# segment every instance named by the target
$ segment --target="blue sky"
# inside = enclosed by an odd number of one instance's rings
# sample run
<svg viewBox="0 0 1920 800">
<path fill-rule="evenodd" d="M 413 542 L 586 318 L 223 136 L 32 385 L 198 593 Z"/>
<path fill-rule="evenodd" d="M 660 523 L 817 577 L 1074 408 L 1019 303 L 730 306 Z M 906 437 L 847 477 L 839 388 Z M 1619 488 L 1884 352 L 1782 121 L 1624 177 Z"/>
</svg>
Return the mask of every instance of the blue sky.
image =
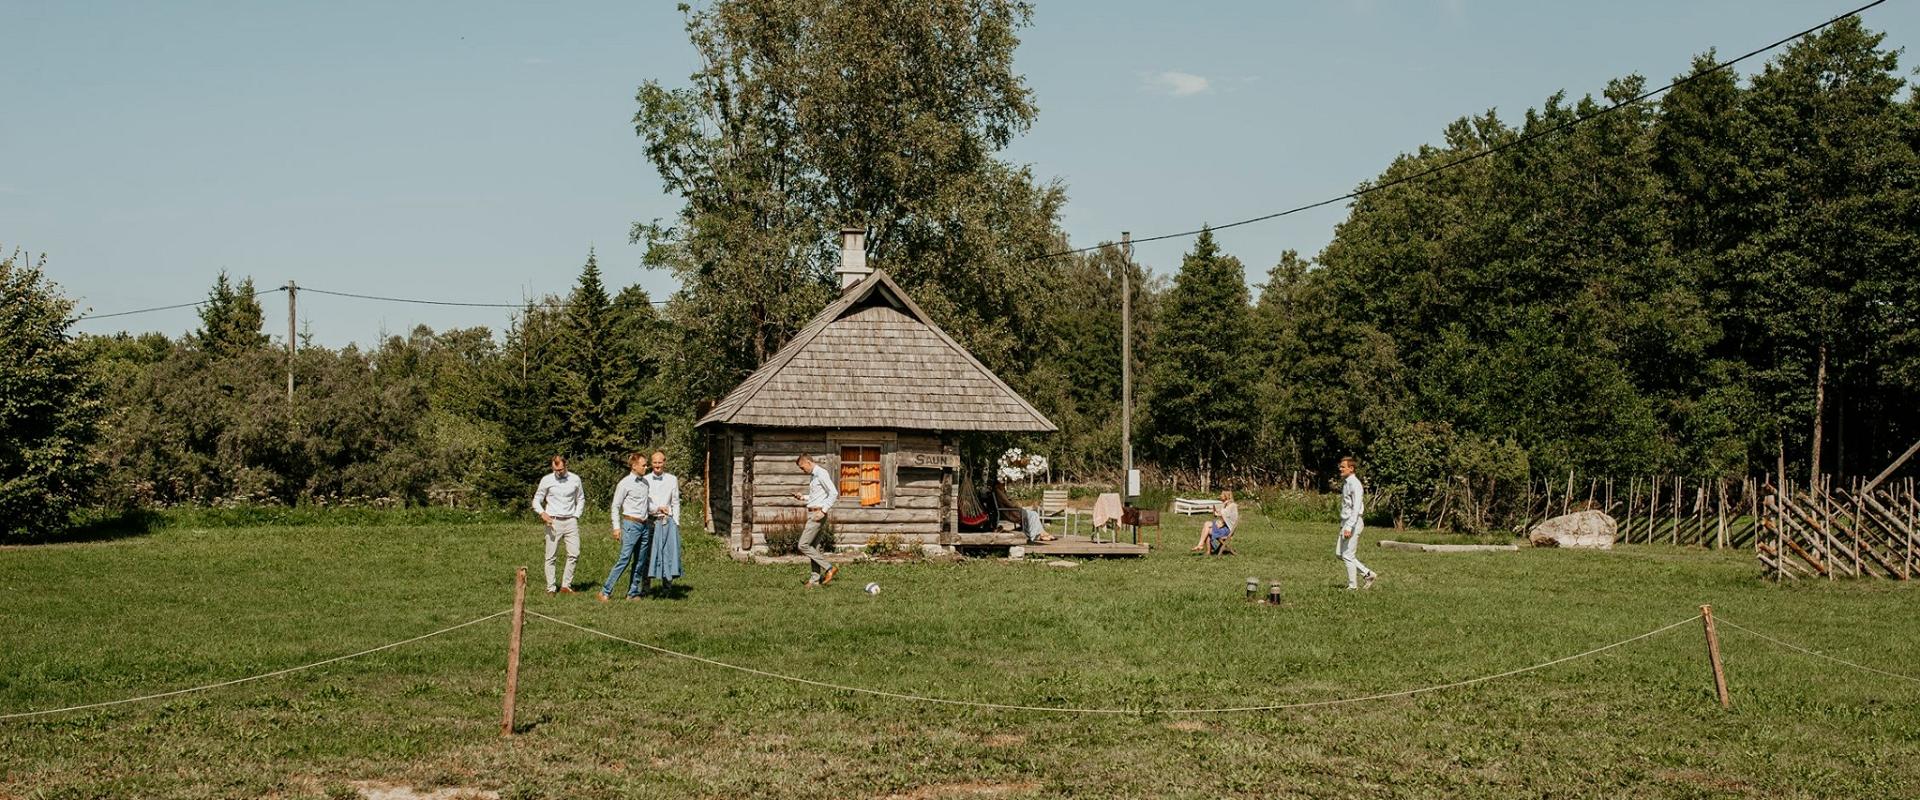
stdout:
<svg viewBox="0 0 1920 800">
<path fill-rule="evenodd" d="M 648 77 L 679 85 L 695 62 L 673 3 L 0 3 L 0 30 L 7 31 L 0 90 L 0 246 L 48 253 L 51 277 L 96 314 L 200 299 L 221 268 L 270 288 L 287 282 L 340 291 L 476 302 L 506 302 L 567 288 L 593 246 L 611 283 L 670 291 L 670 275 L 642 269 L 627 232 L 632 221 L 673 215 L 678 203 L 662 192 L 630 124 L 635 88 Z M 1344 193 L 1460 116 L 1495 108 L 1511 120 L 1555 91 L 1598 92 L 1608 79 L 1636 72 L 1664 84 L 1709 46 L 1728 57 L 1813 25 L 1865 0 L 1562 3 L 1457 1 L 1171 2 L 1041 2 L 1017 58 L 1042 110 L 1035 128 L 1004 155 L 1064 183 L 1071 198 L 1061 221 L 1077 246 L 1131 232 L 1140 237 L 1245 218 Z M 364 342 L 414 325 L 504 327 L 509 311 L 387 304 L 302 294 L 302 327 L 323 345 Z M 1221 240 L 1257 281 L 1285 248 L 1317 253 L 1346 211 L 1338 206 L 1222 233 Z M 1865 15 L 1892 47 L 1910 47 L 1920 33 L 1920 3 L 1892 2 Z M 154 330 L 178 335 L 197 324 L 191 309 L 80 323 L 81 331 Z M 1139 260 L 1162 272 L 1177 267 L 1184 240 L 1140 246 Z M 269 298 L 268 331 L 285 331 L 282 300 Z"/>
</svg>

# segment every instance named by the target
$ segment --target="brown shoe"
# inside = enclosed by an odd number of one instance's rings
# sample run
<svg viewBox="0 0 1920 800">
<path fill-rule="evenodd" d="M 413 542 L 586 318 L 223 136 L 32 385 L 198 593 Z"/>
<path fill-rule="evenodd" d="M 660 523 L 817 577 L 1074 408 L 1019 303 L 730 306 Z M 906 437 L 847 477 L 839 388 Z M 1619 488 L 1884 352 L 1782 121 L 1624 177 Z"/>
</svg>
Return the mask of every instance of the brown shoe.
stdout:
<svg viewBox="0 0 1920 800">
<path fill-rule="evenodd" d="M 837 564 L 831 566 L 823 575 L 821 581 L 822 585 L 830 584 L 836 576 L 839 566 Z"/>
<path fill-rule="evenodd" d="M 610 602 L 610 596 L 603 592 L 597 595 L 598 602 L 602 603 L 606 603 Z"/>
<path fill-rule="evenodd" d="M 573 594 L 577 593 L 569 586 L 564 586 L 559 589 L 559 593 Z"/>
</svg>

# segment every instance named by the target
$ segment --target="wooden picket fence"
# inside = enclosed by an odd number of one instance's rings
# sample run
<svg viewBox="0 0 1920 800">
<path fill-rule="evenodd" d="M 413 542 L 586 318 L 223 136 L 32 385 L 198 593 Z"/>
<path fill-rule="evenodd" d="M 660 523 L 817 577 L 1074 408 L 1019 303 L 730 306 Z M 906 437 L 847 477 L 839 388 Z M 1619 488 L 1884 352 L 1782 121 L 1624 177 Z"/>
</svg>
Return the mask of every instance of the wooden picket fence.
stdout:
<svg viewBox="0 0 1920 800">
<path fill-rule="evenodd" d="M 1770 475 L 1744 479 L 1694 479 L 1681 476 L 1657 476 L 1627 480 L 1567 478 L 1563 484 L 1534 483 L 1524 500 L 1527 530 L 1534 522 L 1572 512 L 1601 509 L 1617 522 L 1617 541 L 1624 544 L 1658 544 L 1753 550 L 1767 577 L 1776 580 L 1807 578 L 1872 578 L 1911 580 L 1920 577 L 1920 487 L 1913 478 L 1887 482 L 1852 479 L 1836 483 L 1830 476 L 1811 486 Z"/>
<path fill-rule="evenodd" d="M 1723 478 L 1699 479 L 1682 476 L 1656 476 L 1629 478 L 1625 481 L 1596 478 L 1579 481 L 1570 475 L 1563 487 L 1541 484 L 1538 492 L 1530 491 L 1526 503 L 1526 524 L 1575 511 L 1602 510 L 1618 523 L 1618 541 L 1625 543 L 1655 543 L 1721 548 L 1746 548 L 1754 545 L 1759 529 L 1759 501 L 1766 478 L 1735 479 Z"/>
<path fill-rule="evenodd" d="M 1912 580 L 1920 563 L 1920 502 L 1913 479 L 1889 483 L 1865 483 L 1856 479 L 1836 487 L 1829 478 L 1816 485 L 1796 485 L 1789 481 L 1767 482 L 1762 487 L 1756 555 L 1768 577 L 1777 580 L 1808 578 L 1874 578 Z"/>
</svg>

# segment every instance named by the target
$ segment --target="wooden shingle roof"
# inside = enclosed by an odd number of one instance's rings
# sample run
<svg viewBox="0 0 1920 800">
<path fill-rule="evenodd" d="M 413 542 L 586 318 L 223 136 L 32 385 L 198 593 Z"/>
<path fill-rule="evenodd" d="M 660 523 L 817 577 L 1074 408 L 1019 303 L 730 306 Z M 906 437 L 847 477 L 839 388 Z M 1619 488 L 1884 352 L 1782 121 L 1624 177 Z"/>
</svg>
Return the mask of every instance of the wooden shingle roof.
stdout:
<svg viewBox="0 0 1920 800">
<path fill-rule="evenodd" d="M 923 311 L 882 271 L 876 270 L 828 306 L 695 424 L 725 423 L 735 425 L 806 428 L 877 428 L 950 431 L 1051 432 L 1056 426 L 931 321 Z"/>
</svg>

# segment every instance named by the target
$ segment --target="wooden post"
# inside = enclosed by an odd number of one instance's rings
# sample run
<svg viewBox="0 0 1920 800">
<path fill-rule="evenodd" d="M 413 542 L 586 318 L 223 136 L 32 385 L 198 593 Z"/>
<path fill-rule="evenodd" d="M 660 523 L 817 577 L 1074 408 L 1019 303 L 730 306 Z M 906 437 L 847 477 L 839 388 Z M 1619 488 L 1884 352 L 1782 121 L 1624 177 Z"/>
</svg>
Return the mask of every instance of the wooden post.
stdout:
<svg viewBox="0 0 1920 800">
<path fill-rule="evenodd" d="M 1717 532 L 1715 549 L 1723 549 L 1727 547 L 1727 523 L 1726 514 L 1727 496 L 1725 479 L 1721 478 L 1717 482 L 1716 512 L 1717 516 Z"/>
<path fill-rule="evenodd" d="M 516 575 L 509 644 L 507 677 L 503 705 L 502 737 L 513 736 L 514 714 L 522 630 L 524 618 L 524 604 L 527 574 L 527 567 L 518 568 Z"/>
<path fill-rule="evenodd" d="M 1659 481 L 1657 477 L 1650 477 L 1649 484 L 1649 508 L 1648 513 L 1649 527 L 1646 537 L 1646 543 L 1651 544 L 1653 539 L 1654 532 L 1657 525 L 1656 521 L 1657 507 L 1659 495 Z"/>
<path fill-rule="evenodd" d="M 1709 659 L 1718 699 L 1723 708 L 1730 708 L 1730 701 L 1711 605 L 1703 603 L 1701 610 Z"/>
<path fill-rule="evenodd" d="M 1134 501 L 1130 493 L 1133 465 L 1131 446 L 1131 300 L 1130 276 L 1132 264 L 1131 256 L 1132 248 L 1130 232 L 1123 231 L 1121 235 L 1121 318 L 1121 333 L 1122 445 L 1123 468 L 1121 477 L 1123 506 Z"/>
<path fill-rule="evenodd" d="M 1678 533 L 1681 521 L 1682 505 L 1682 478 L 1676 474 L 1674 481 L 1673 516 L 1673 526 L 1670 532 L 1670 544 L 1678 545 Z"/>
<path fill-rule="evenodd" d="M 297 319 L 296 306 L 297 284 L 290 279 L 285 287 L 288 298 L 288 331 L 287 348 L 288 360 L 286 380 L 286 388 L 288 403 L 292 403 L 294 395 L 294 362 L 296 354 Z"/>
</svg>

